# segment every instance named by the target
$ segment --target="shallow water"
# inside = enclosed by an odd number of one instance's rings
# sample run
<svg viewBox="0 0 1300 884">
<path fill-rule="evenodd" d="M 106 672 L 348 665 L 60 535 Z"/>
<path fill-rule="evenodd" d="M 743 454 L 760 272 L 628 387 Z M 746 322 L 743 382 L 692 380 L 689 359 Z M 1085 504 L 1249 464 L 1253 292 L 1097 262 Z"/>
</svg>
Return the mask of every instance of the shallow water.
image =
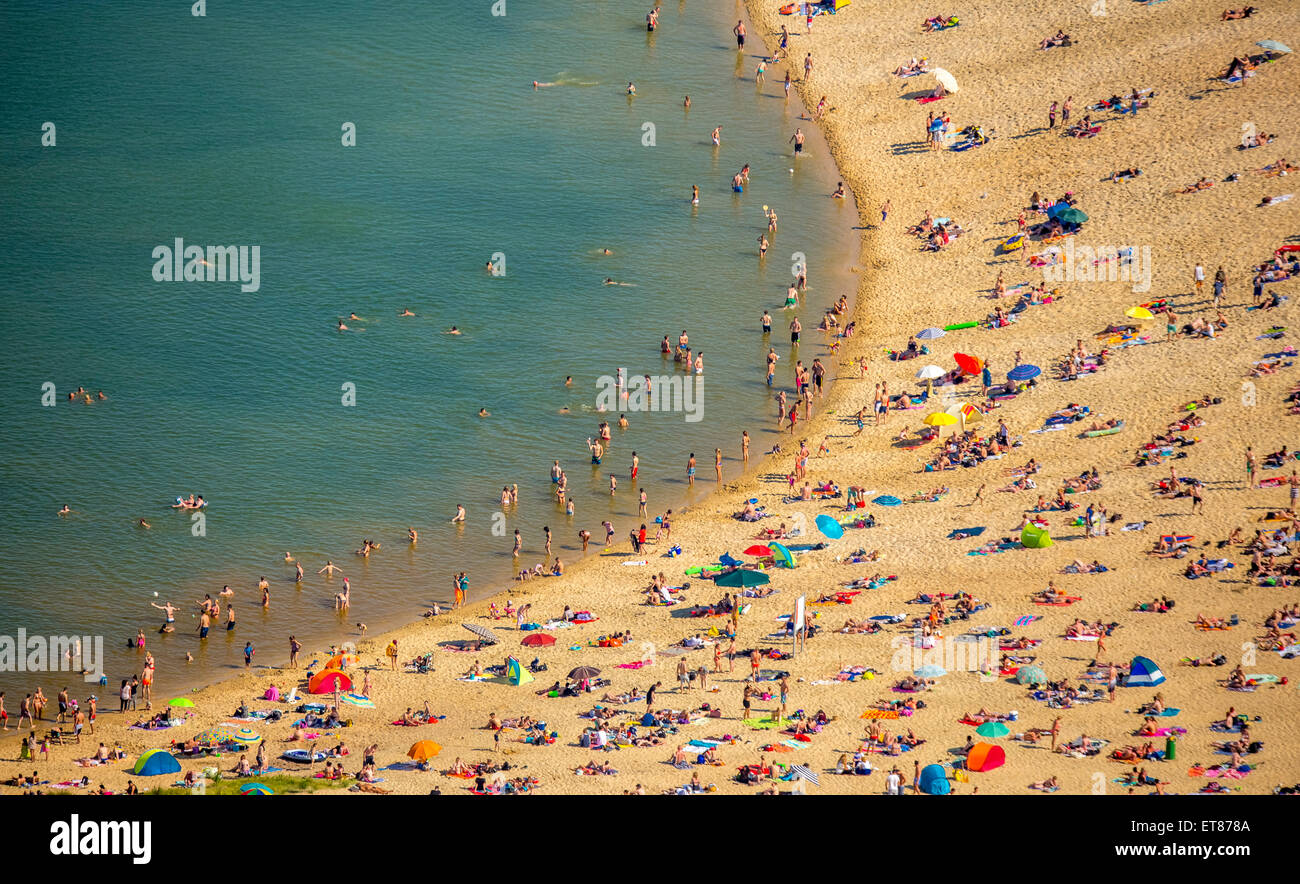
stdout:
<svg viewBox="0 0 1300 884">
<path fill-rule="evenodd" d="M 730 34 L 739 7 L 683 0 L 665 5 L 658 33 L 647 35 L 639 3 L 509 3 L 507 16 L 430 14 L 425 3 L 220 3 L 204 19 L 154 5 L 108 4 L 85 11 L 35 3 L 10 4 L 0 43 L 8 90 L 0 121 L 7 150 L 0 155 L 0 269 L 6 301 L 0 408 L 0 633 L 105 635 L 111 680 L 140 666 L 125 640 L 144 628 L 165 690 L 207 682 L 242 664 L 241 647 L 251 638 L 264 664 L 284 660 L 290 631 L 313 647 L 343 638 L 341 619 L 378 629 L 411 619 L 434 600 L 449 600 L 452 573 L 469 570 L 473 596 L 504 585 L 512 571 L 510 534 L 521 528 L 528 565 L 541 559 L 541 526 L 549 523 L 566 564 L 579 558 L 576 532 L 612 517 L 623 539 L 638 509 L 627 471 L 635 448 L 652 516 L 712 489 L 712 448 L 724 448 L 727 475 L 739 474 L 739 431 L 749 428 L 754 456 L 770 448 L 775 409 L 763 380 L 762 308 L 774 312 L 781 381 L 789 389 L 792 360 L 781 306 L 795 252 L 806 253 L 812 286 L 801 316 L 804 361 L 828 352 L 813 327 L 829 301 L 854 289 L 854 206 L 830 198 L 836 171 L 796 101 L 783 101 L 778 68 L 756 89 L 754 51 L 739 57 Z M 634 413 L 597 469 L 583 441 L 597 430 L 597 379 L 616 373 L 670 375 L 657 344 L 685 329 L 706 358 L 701 421 L 676 413 Z M 155 282 L 153 250 L 180 237 L 188 244 L 259 246 L 260 290 L 243 293 L 238 282 Z M 231 584 L 240 627 L 199 643 L 191 603 Z M 313 575 L 330 558 L 353 580 L 353 610 L 343 619 L 331 607 L 341 583 Z M 566 467 L 577 513 L 567 518 L 551 499 L 547 472 L 555 457 Z M 193 491 L 210 500 L 203 537 L 169 502 Z M 780 228 L 765 262 L 755 256 L 766 203 L 779 210 Z M 168 599 L 184 607 L 174 636 L 155 636 L 162 615 L 147 605 Z M 74 406 L 64 397 L 79 385 L 108 393 L 108 402 Z M 28 673 L 0 673 L 11 698 L 41 682 Z M 504 483 L 520 484 L 520 504 L 494 519 Z M 809 156 L 794 161 L 787 141 L 798 125 L 809 134 Z M 311 577 L 296 590 L 284 551 L 301 558 Z M 750 162 L 749 192 L 732 194 L 729 176 Z M 693 449 L 702 481 L 687 493 L 684 462 Z M 265 574 L 273 586 L 269 611 L 261 611 L 255 581 Z M 365 536 L 384 543 L 368 561 L 351 554 Z M 57 146 L 41 147 L 41 122 L 55 122 Z M 504 253 L 505 276 L 484 272 L 493 253 Z M 458 502 L 470 511 L 466 526 L 448 524 Z M 57 405 L 41 407 L 43 383 L 55 384 Z M 356 146 L 341 145 L 343 123 L 356 124 Z M 352 311 L 364 318 L 343 334 L 334 326 Z M 408 524 L 421 532 L 415 550 L 404 544 Z M 724 142 L 714 151 L 708 133 L 720 123 Z M 700 185 L 701 206 L 689 206 L 690 185 Z M 344 406 L 345 384 L 355 384 L 355 405 Z"/>
</svg>

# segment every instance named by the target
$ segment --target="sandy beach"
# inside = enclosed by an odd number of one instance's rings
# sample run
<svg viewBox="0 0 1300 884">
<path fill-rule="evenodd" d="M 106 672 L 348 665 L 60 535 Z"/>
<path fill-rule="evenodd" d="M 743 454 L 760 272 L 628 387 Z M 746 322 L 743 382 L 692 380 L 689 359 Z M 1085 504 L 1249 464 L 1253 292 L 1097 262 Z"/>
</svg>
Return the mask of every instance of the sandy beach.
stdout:
<svg viewBox="0 0 1300 884">
<path fill-rule="evenodd" d="M 751 39 L 776 52 L 783 24 L 789 29 L 789 68 L 805 107 L 827 106 L 819 125 L 859 206 L 863 243 L 852 336 L 841 339 L 834 388 L 791 433 L 770 420 L 750 429 L 752 470 L 672 520 L 671 535 L 635 554 L 624 539 L 576 560 L 565 551 L 566 575 L 518 583 L 512 590 L 384 635 L 348 633 L 361 660 L 345 670 L 359 688 L 368 674 L 375 709 L 343 704 L 344 728 L 307 727 L 320 750 L 346 743 L 345 771 L 360 771 L 365 747 L 377 744 L 378 792 L 468 794 L 475 780 L 444 775 L 454 762 L 511 766 L 505 776 L 535 778 L 538 794 L 664 793 L 697 780 L 730 795 L 796 787 L 790 781 L 737 782 L 742 764 L 805 765 L 820 777 L 811 794 L 881 794 L 895 766 L 910 790 L 916 769 L 943 764 L 954 793 L 1040 794 L 1029 785 L 1051 780 L 1061 794 L 1192 793 L 1216 782 L 1231 791 L 1260 794 L 1300 782 L 1295 740 L 1296 662 L 1270 649 L 1266 617 L 1300 602 L 1300 587 L 1260 585 L 1247 545 L 1259 531 L 1287 531 L 1263 561 L 1290 572 L 1296 525 L 1286 517 L 1294 456 L 1267 467 L 1268 454 L 1292 448 L 1293 337 L 1291 304 L 1252 310 L 1254 270 L 1297 239 L 1300 201 L 1261 202 L 1290 193 L 1295 178 L 1254 172 L 1294 154 L 1298 65 L 1289 53 L 1257 66 L 1241 85 L 1218 80 L 1235 56 L 1263 53 L 1256 41 L 1300 39 L 1284 4 L 1269 4 L 1245 21 L 1220 21 L 1225 5 L 1199 0 L 1070 7 L 966 0 L 954 7 L 855 1 L 833 16 L 780 16 L 776 0 L 750 0 Z M 270 685 L 305 696 L 307 665 L 325 661 L 328 648 L 306 648 L 296 671 L 263 665 L 287 660 L 287 649 L 261 647 L 254 668 L 190 695 L 182 724 L 156 732 L 126 728 L 146 710 L 118 714 L 114 684 L 101 691 L 95 733 L 19 762 L 17 739 L 1 743 L 0 781 L 33 771 L 54 785 L 89 778 L 90 788 L 169 787 L 184 775 L 133 777 L 128 768 L 140 753 L 233 721 L 263 736 L 272 763 L 294 774 L 307 766 L 281 761 L 298 705 L 261 699 Z M 798 567 L 766 567 L 772 595 L 743 599 L 733 662 L 725 656 L 730 616 L 690 616 L 735 591 L 683 572 L 764 542 L 759 531 L 789 527 Z M 781 621 L 803 595 L 815 632 L 793 659 L 764 658 L 762 670 L 788 672 L 786 711 L 827 722 L 800 734 L 741 721 L 752 648 L 792 651 Z M 648 704 L 604 699 L 659 683 L 652 710 L 704 711 L 647 744 L 605 752 L 579 745 L 594 706 L 612 710 L 608 725 L 639 724 Z M 973 465 L 926 471 L 959 427 L 937 425 L 938 440 L 921 441 L 926 415 L 970 405 L 970 433 L 987 440 L 1005 423 L 1009 444 L 962 454 Z M 989 401 L 978 372 L 922 398 L 921 367 L 957 368 L 957 352 L 978 358 L 999 386 L 1017 364 L 1042 368 L 1032 387 Z M 1074 235 L 1005 251 L 999 245 L 1050 216 L 1030 209 L 1032 194 L 1059 204 L 1065 194 L 1088 218 Z M 968 671 L 957 636 L 1031 640 L 1005 672 Z M 919 330 L 987 320 L 1042 283 L 1047 295 L 1003 327 L 972 326 L 919 342 L 929 353 L 893 361 Z M 950 133 L 978 125 L 989 140 L 961 151 L 926 144 L 926 113 L 951 115 Z M 1082 684 L 1101 694 L 1057 709 L 1009 670 L 1033 665 L 1064 694 Z M 1027 549 L 1019 543 L 1026 514 L 1094 470 L 1064 497 L 1073 508 L 1039 512 L 1054 545 Z M 527 684 L 461 679 L 471 668 L 503 664 L 507 655 L 547 666 Z M 924 650 L 910 624 L 933 610 L 919 595 L 967 593 L 979 610 L 963 619 L 949 597 Z M 1005 749 L 1005 764 L 983 772 L 954 769 L 970 737 Z M 1210 729 L 1232 709 L 1249 717 L 1250 752 L 1237 759 L 1214 747 L 1239 735 Z M 602 684 L 572 697 L 538 694 L 578 666 L 597 667 Z M 914 57 L 951 73 L 961 88 L 937 101 L 918 103 L 937 86 L 934 74 L 894 75 Z M 963 231 L 933 252 L 908 229 L 927 219 L 952 219 Z M 807 482 L 836 486 L 840 495 L 793 501 L 806 479 L 791 481 L 801 440 L 808 443 Z M 1125 687 L 1123 675 L 1136 655 L 1156 662 L 1167 681 L 1154 687 Z M 526 728 L 488 729 L 489 717 L 543 721 L 553 744 L 522 743 Z M 1149 743 L 1163 753 L 1170 728 L 1177 738 L 1176 759 L 1113 760 L 1112 752 Z M 391 769 L 419 739 L 440 744 L 430 770 Z M 780 701 L 778 681 L 758 681 L 750 722 L 770 717 Z M 920 662 L 951 670 L 913 694 L 895 688 Z M 792 392 L 792 347 L 777 316 L 778 386 Z M 657 572 L 682 589 L 672 606 L 649 605 L 644 592 Z M 817 530 L 816 516 L 873 518 L 833 540 Z M 180 761 L 182 772 L 234 768 L 240 751 Z M 1152 90 L 1132 114 L 1088 107 L 1135 90 Z M 878 421 L 872 395 L 878 384 L 911 396 Z M 1006 718 L 1007 736 L 981 738 L 964 716 Z M 1104 741 L 1096 754 L 1052 752 L 1050 729 L 1059 718 L 1058 743 Z M 1111 626 L 1102 643 L 1065 637 L 1077 620 Z M 476 651 L 450 649 L 475 638 L 462 623 L 490 628 L 501 641 Z M 396 640 L 400 665 L 431 653 L 433 671 L 391 670 L 385 651 Z M 82 768 L 100 742 L 124 749 L 127 760 Z M 871 634 L 842 632 L 847 620 L 902 615 Z M 871 775 L 833 775 L 838 761 L 862 751 Z M 707 671 L 706 686 L 678 687 L 678 662 Z M 440 720 L 415 727 L 391 724 L 427 703 Z M 1147 555 L 1165 534 L 1186 545 L 1182 558 Z M 1145 736 L 1140 708 L 1159 694 L 1165 709 Z M 281 714 L 279 722 L 232 718 L 240 704 Z M 529 604 L 530 631 L 492 610 Z M 1185 572 L 1203 557 L 1232 564 L 1191 580 Z M 1097 279 L 1122 266 L 1128 248 L 1140 279 Z M 1086 353 L 1078 379 L 1059 379 L 1075 348 Z M 548 629 L 569 608 L 599 619 Z M 1161 455 L 1138 468 L 1135 455 L 1159 435 Z M 1267 294 L 1295 297 L 1294 275 L 1267 285 Z M 922 22 L 943 12 L 961 24 L 925 33 Z M 1048 106 L 1072 97 L 1072 116 L 1049 123 Z M 751 498 L 769 517 L 750 522 L 734 518 Z M 1099 130 L 1088 138 L 1063 134 L 1087 115 Z M 1115 699 L 1106 698 L 1107 663 L 1121 668 Z M 1237 666 L 1254 679 L 1245 691 L 1226 688 Z M 615 767 L 617 775 L 574 774 L 591 761 Z M 1036 604 L 1049 582 L 1070 604 Z M 1074 524 L 1089 509 L 1106 512 L 1100 527 Z M 1212 337 L 1181 330 L 1223 317 Z M 779 94 L 783 67 L 769 66 L 766 89 Z M 1051 419 L 1071 405 L 1088 407 L 1079 421 Z M 1104 573 L 1066 573 L 1074 562 L 1104 564 Z M 846 511 L 850 487 L 865 490 L 865 506 Z M 863 753 L 868 724 L 890 731 Z M 1163 613 L 1134 610 L 1163 597 L 1176 603 Z M 711 485 L 714 465 L 703 455 L 697 481 Z M 1222 266 L 1227 284 L 1216 308 L 1213 278 Z M 1171 305 L 1178 333 L 1170 338 L 1160 306 Z M 883 707 L 907 701 L 924 703 L 898 717 Z M 1174 469 L 1178 496 L 1156 496 Z M 332 594 L 339 589 L 313 580 L 302 593 Z M 1039 49 L 1060 28 L 1071 45 Z M 1145 768 L 1150 783 L 1121 782 L 1132 769 Z M 1125 315 L 1143 303 L 1156 307 L 1151 319 Z M 891 737 L 911 734 L 916 744 L 891 750 Z M 554 637 L 549 646 L 520 646 L 535 635 Z M 1224 665 L 1182 665 L 1222 654 Z M 1277 140 L 1241 150 L 1244 137 Z M 693 762 L 710 746 L 717 764 Z M 1214 186 L 1180 194 L 1203 177 Z M 828 335 L 806 325 L 804 342 Z M 699 633 L 703 647 L 677 650 Z M 859 549 L 878 558 L 850 564 Z M 673 766 L 679 745 L 691 763 Z"/>
</svg>

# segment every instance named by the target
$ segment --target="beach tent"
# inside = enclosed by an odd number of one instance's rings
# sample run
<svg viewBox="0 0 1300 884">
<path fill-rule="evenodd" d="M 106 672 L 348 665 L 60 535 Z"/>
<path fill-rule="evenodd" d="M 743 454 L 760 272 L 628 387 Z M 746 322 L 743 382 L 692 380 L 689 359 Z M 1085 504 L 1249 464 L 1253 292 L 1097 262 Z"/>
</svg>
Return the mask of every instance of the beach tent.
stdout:
<svg viewBox="0 0 1300 884">
<path fill-rule="evenodd" d="M 940 765 L 932 764 L 922 768 L 919 778 L 918 787 L 922 793 L 930 795 L 946 795 L 950 793 L 951 787 L 946 775 L 945 769 Z"/>
<path fill-rule="evenodd" d="M 1053 546 L 1053 542 L 1047 529 L 1032 525 L 1027 525 L 1022 529 L 1021 536 L 1021 543 L 1026 548 L 1041 549 Z"/>
<path fill-rule="evenodd" d="M 975 744 L 967 755 L 966 764 L 967 769 L 974 771 L 988 771 L 1001 766 L 1005 763 L 1005 753 L 1002 747 L 987 743 L 980 742 Z"/>
<path fill-rule="evenodd" d="M 1044 670 L 1038 666 L 1027 666 L 1019 669 L 1015 676 L 1016 682 L 1021 685 L 1030 684 L 1041 684 L 1047 681 Z"/>
<path fill-rule="evenodd" d="M 792 552 L 786 547 L 779 543 L 772 543 L 771 546 L 776 562 L 783 564 L 788 568 L 794 569 L 797 565 L 797 561 Z"/>
<path fill-rule="evenodd" d="M 359 665 L 360 659 L 357 655 L 350 653 L 340 653 L 329 659 L 324 665 L 326 669 L 336 669 L 341 670 L 349 666 Z"/>
<path fill-rule="evenodd" d="M 256 782 L 241 785 L 239 791 L 241 795 L 269 795 L 274 794 L 274 790 L 264 783 Z"/>
<path fill-rule="evenodd" d="M 1151 659 L 1141 656 L 1135 656 L 1131 661 L 1129 674 L 1125 682 L 1127 687 L 1151 687 L 1156 686 L 1164 682 L 1165 678 L 1157 665 Z"/>
<path fill-rule="evenodd" d="M 181 769 L 179 762 L 165 749 L 158 748 L 148 750 L 141 754 L 132 768 L 132 773 L 141 776 L 153 776 L 178 773 Z"/>
<path fill-rule="evenodd" d="M 320 694 L 331 693 L 336 690 L 341 691 L 349 691 L 352 687 L 351 679 L 345 674 L 338 670 L 326 669 L 309 679 L 308 688 L 309 692 L 313 694 Z"/>
<path fill-rule="evenodd" d="M 521 685 L 534 681 L 533 675 L 526 669 L 521 664 L 516 658 L 509 657 L 507 661 L 506 676 L 510 685 Z"/>
<path fill-rule="evenodd" d="M 826 514 L 818 514 L 815 519 L 815 523 L 819 531 L 825 536 L 832 540 L 842 538 L 844 535 L 843 527 L 832 517 Z"/>
<path fill-rule="evenodd" d="M 955 417 L 963 428 L 969 425 L 981 422 L 984 416 L 982 411 L 976 406 L 970 403 L 959 403 L 949 406 L 945 411 L 945 413 Z"/>
</svg>

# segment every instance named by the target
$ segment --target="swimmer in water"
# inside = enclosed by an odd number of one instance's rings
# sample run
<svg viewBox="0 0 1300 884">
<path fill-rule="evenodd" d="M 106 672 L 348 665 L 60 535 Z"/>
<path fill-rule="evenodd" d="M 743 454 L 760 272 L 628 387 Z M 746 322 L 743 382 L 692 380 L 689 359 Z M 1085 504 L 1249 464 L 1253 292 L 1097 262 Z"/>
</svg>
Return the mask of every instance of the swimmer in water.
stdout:
<svg viewBox="0 0 1300 884">
<path fill-rule="evenodd" d="M 478 417 L 485 417 L 490 416 L 490 412 L 488 412 L 486 408 L 481 408 L 478 413 Z"/>
<path fill-rule="evenodd" d="M 831 194 L 832 198 L 841 199 L 845 198 L 845 189 L 842 181 L 838 183 L 836 190 Z"/>
<path fill-rule="evenodd" d="M 338 331 L 345 331 L 349 330 L 348 326 L 344 322 L 341 318 L 338 321 Z"/>
<path fill-rule="evenodd" d="M 412 527 L 408 527 L 408 538 L 411 545 L 415 545 L 418 541 L 418 534 L 416 530 Z"/>
<path fill-rule="evenodd" d="M 697 206 L 699 205 L 699 189 L 697 185 L 692 185 L 692 194 L 691 201 L 692 205 Z"/>
<path fill-rule="evenodd" d="M 450 335 L 461 335 L 462 333 L 457 326 L 453 325 L 444 333 Z"/>
<path fill-rule="evenodd" d="M 292 556 L 290 552 L 286 551 L 284 558 L 284 563 L 291 563 L 296 559 Z"/>
<path fill-rule="evenodd" d="M 142 519 L 138 520 L 138 526 L 147 529 L 151 528 L 151 525 L 146 520 L 142 518 Z"/>
<path fill-rule="evenodd" d="M 546 87 L 550 87 L 558 85 L 557 83 L 553 82 L 541 82 L 534 80 L 533 83 L 533 87 L 535 91 L 540 88 Z"/>
<path fill-rule="evenodd" d="M 720 136 L 721 126 L 717 126 L 711 133 L 711 138 L 713 146 L 720 146 Z"/>
<path fill-rule="evenodd" d="M 636 94 L 636 89 L 633 83 L 630 80 L 626 89 L 626 95 L 632 96 Z"/>
<path fill-rule="evenodd" d="M 573 383 L 572 376 L 566 376 L 564 384 L 567 387 L 571 387 Z"/>
<path fill-rule="evenodd" d="M 686 95 L 684 101 L 683 105 L 685 109 L 689 109 L 691 105 L 691 100 L 689 95 Z"/>
<path fill-rule="evenodd" d="M 350 313 L 348 318 L 354 321 L 364 321 L 354 312 Z"/>
<path fill-rule="evenodd" d="M 456 516 L 451 519 L 451 522 L 456 523 L 463 523 L 466 519 L 466 511 L 463 505 L 458 504 Z"/>
<path fill-rule="evenodd" d="M 69 514 L 73 512 L 68 505 L 65 504 L 57 513 L 61 516 Z"/>
<path fill-rule="evenodd" d="M 413 317 L 416 315 L 411 311 L 405 308 L 397 314 L 400 317 Z"/>
</svg>

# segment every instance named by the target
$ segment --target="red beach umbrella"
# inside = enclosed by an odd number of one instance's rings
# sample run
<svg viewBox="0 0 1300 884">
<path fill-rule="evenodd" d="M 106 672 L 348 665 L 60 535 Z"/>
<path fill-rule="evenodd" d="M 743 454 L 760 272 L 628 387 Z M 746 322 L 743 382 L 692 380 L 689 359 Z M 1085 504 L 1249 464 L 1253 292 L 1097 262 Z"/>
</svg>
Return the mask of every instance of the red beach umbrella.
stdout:
<svg viewBox="0 0 1300 884">
<path fill-rule="evenodd" d="M 768 546 L 762 545 L 753 545 L 743 551 L 743 555 L 761 557 L 772 556 L 773 552 Z"/>
<path fill-rule="evenodd" d="M 969 375 L 975 375 L 979 374 L 984 365 L 983 361 L 975 357 L 962 353 L 954 353 L 954 359 L 963 372 Z"/>
<path fill-rule="evenodd" d="M 548 634 L 540 633 L 534 633 L 523 639 L 522 645 L 532 647 L 537 647 L 554 645 L 556 641 L 554 637 Z"/>
</svg>

